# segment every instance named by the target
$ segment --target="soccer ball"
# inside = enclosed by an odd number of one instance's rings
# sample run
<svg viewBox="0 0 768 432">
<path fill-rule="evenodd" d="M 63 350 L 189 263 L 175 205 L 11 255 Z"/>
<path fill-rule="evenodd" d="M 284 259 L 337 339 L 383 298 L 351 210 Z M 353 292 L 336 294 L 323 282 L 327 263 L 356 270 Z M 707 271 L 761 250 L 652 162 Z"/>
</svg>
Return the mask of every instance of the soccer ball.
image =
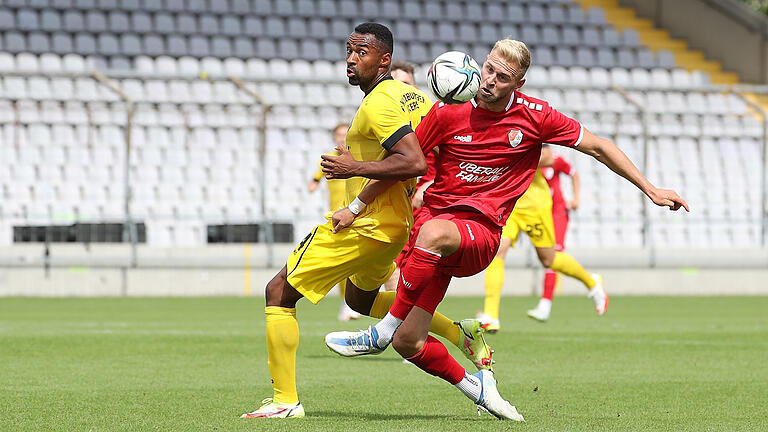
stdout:
<svg viewBox="0 0 768 432">
<path fill-rule="evenodd" d="M 441 101 L 448 104 L 458 104 L 466 102 L 473 98 L 479 89 L 481 78 L 479 66 L 474 59 L 467 54 L 457 51 L 449 51 L 437 57 L 433 62 L 427 74 L 427 83 L 433 94 Z"/>
</svg>

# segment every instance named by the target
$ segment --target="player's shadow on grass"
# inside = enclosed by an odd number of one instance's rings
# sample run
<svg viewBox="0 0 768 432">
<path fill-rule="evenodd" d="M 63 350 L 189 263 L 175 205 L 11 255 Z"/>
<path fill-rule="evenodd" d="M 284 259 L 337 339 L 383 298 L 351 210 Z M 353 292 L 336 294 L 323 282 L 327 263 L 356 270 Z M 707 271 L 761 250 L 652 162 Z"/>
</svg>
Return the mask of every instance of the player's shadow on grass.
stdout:
<svg viewBox="0 0 768 432">
<path fill-rule="evenodd" d="M 386 414 L 365 412 L 357 411 L 353 412 L 345 411 L 312 411 L 312 417 L 335 418 L 343 419 L 347 420 L 351 418 L 355 418 L 369 420 L 437 420 L 441 419 L 445 420 L 450 419 L 456 419 L 456 416 L 450 415 L 440 415 L 410 414 Z"/>
</svg>

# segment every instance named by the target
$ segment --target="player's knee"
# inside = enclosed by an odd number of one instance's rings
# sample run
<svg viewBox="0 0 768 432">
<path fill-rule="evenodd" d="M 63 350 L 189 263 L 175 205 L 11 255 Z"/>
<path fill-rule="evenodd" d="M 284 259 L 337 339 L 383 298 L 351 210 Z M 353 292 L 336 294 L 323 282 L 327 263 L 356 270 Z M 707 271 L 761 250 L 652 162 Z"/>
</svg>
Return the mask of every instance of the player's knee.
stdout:
<svg viewBox="0 0 768 432">
<path fill-rule="evenodd" d="M 554 254 L 539 253 L 538 255 L 541 263 L 544 267 L 549 268 L 551 267 L 554 261 Z"/>
<path fill-rule="evenodd" d="M 424 347 L 424 341 L 417 337 L 403 332 L 397 332 L 394 337 L 392 344 L 393 348 L 404 358 L 408 358 L 417 354 Z"/>
<path fill-rule="evenodd" d="M 433 220 L 428 220 L 420 229 L 417 240 L 416 245 L 432 251 L 439 252 L 444 248 L 450 244 L 452 239 L 451 235 L 452 233 L 445 221 Z"/>
</svg>

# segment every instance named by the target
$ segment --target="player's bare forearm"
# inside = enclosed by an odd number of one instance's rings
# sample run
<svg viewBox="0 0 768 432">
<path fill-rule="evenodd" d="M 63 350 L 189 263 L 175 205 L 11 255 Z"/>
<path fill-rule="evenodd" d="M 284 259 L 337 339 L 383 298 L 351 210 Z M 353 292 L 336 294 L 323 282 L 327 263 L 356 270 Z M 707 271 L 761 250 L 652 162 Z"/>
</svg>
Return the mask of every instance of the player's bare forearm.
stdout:
<svg viewBox="0 0 768 432">
<path fill-rule="evenodd" d="M 622 151 L 610 141 L 596 136 L 585 129 L 583 139 L 577 149 L 582 152 L 592 156 L 612 170 L 632 183 L 651 199 L 656 205 L 670 207 L 671 210 L 677 210 L 682 207 L 689 211 L 687 203 L 675 191 L 657 188 L 648 180 Z"/>
<path fill-rule="evenodd" d="M 321 164 L 327 178 L 346 178 L 358 176 L 381 180 L 403 180 L 422 175 L 426 173 L 427 167 L 425 158 L 415 134 L 411 133 L 401 139 L 390 148 L 390 154 L 382 160 L 374 161 L 357 161 L 345 147 L 339 147 L 340 156 L 323 155 Z"/>
<path fill-rule="evenodd" d="M 397 183 L 400 180 L 371 180 L 363 189 L 358 195 L 359 199 L 366 204 L 370 204 L 376 197 L 388 189 L 393 185 Z"/>
<path fill-rule="evenodd" d="M 573 200 L 577 202 L 577 204 L 580 200 L 580 178 L 578 172 L 575 172 L 572 177 Z"/>
</svg>

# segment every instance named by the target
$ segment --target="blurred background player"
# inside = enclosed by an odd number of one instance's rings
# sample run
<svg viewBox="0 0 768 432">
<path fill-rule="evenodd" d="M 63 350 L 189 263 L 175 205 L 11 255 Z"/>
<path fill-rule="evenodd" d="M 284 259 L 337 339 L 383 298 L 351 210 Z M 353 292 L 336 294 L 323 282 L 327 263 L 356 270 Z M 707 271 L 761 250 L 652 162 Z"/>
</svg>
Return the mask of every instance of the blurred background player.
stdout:
<svg viewBox="0 0 768 432">
<path fill-rule="evenodd" d="M 327 183 L 329 200 L 329 209 L 332 213 L 344 207 L 345 189 L 345 180 L 341 179 L 327 179 Z M 360 314 L 355 311 L 348 306 L 345 300 L 345 280 L 338 284 L 341 301 L 338 315 L 338 319 L 342 321 L 354 320 L 360 318 Z M 334 149 L 327 153 L 336 156 L 340 154 L 335 149 L 340 145 L 345 145 L 347 131 L 349 127 L 348 123 L 343 122 L 336 125 L 332 131 L 333 135 Z M 316 191 L 321 181 L 325 177 L 319 160 L 317 171 L 314 173 L 313 178 L 308 184 L 308 191 L 311 193 Z"/>
<path fill-rule="evenodd" d="M 580 187 L 580 178 L 574 167 L 558 153 L 552 151 L 553 159 L 552 166 L 539 168 L 542 174 L 549 185 L 553 203 L 552 212 L 555 234 L 555 251 L 565 251 L 565 238 L 569 220 L 569 211 L 574 211 L 579 207 Z M 558 273 L 551 269 L 546 269 L 545 273 L 542 296 L 537 307 L 528 311 L 528 317 L 542 321 L 548 319 L 554 294 L 560 282 Z M 565 175 L 571 177 L 572 189 L 572 198 L 570 202 L 566 202 L 561 189 L 560 175 Z"/>
<path fill-rule="evenodd" d="M 436 153 L 433 151 L 425 155 L 428 170 L 424 176 L 419 177 L 414 195 L 412 199 L 414 218 L 418 217 L 418 213 L 423 205 L 424 193 L 427 188 L 434 182 L 435 172 L 435 163 Z M 392 63 L 392 76 L 393 78 L 418 88 L 415 82 L 414 72 L 416 67 L 412 64 L 404 61 L 396 61 Z M 396 268 L 393 274 L 385 284 L 385 290 L 390 291 L 395 291 L 400 274 L 401 262 L 405 255 L 401 253 L 395 261 Z"/>
<path fill-rule="evenodd" d="M 539 260 L 544 267 L 575 278 L 582 282 L 589 291 L 588 295 L 593 301 L 598 315 L 605 314 L 609 299 L 602 286 L 602 278 L 598 275 L 590 275 L 571 254 L 555 250 L 555 230 L 552 219 L 552 209 L 553 203 L 549 187 L 541 172 L 541 167 L 551 167 L 554 161 L 551 150 L 543 146 L 537 171 L 529 188 L 516 204 L 503 229 L 501 243 L 496 256 L 486 270 L 485 277 L 486 293 L 483 312 L 477 316 L 489 332 L 499 331 L 499 315 L 500 295 L 505 276 L 504 259 L 509 248 L 515 244 L 520 231 L 525 231 L 536 250 Z M 539 320 L 546 320 L 550 312 L 548 308 L 545 315 L 537 315 Z M 552 306 L 550 301 L 542 307 Z"/>
</svg>

